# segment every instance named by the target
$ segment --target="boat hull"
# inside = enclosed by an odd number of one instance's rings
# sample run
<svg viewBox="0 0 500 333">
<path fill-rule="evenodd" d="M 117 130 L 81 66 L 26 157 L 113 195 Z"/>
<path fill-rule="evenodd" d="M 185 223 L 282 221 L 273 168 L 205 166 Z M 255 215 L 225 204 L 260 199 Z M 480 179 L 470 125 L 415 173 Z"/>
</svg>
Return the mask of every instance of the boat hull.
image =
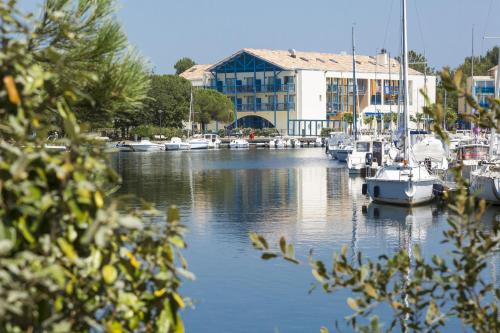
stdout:
<svg viewBox="0 0 500 333">
<path fill-rule="evenodd" d="M 133 151 L 138 152 L 150 152 L 159 151 L 161 150 L 161 146 L 159 145 L 154 145 L 146 144 L 148 145 L 134 144 L 130 144 L 129 146 L 131 147 Z"/>
<path fill-rule="evenodd" d="M 187 143 L 166 143 L 165 146 L 165 150 L 169 151 L 184 150 L 188 150 L 190 149 L 190 145 Z"/>
<path fill-rule="evenodd" d="M 190 143 L 190 149 L 193 150 L 197 150 L 208 149 L 209 145 L 208 142 L 193 142 L 195 143 Z"/>
<path fill-rule="evenodd" d="M 384 203 L 410 206 L 423 204 L 434 200 L 433 187 L 435 180 L 433 179 L 417 180 L 410 182 L 406 180 L 393 180 L 385 179 L 367 178 L 366 182 L 367 188 L 367 193 L 374 202 L 379 203 Z"/>
<path fill-rule="evenodd" d="M 341 162 L 347 162 L 348 155 L 349 156 L 352 152 L 352 150 L 337 150 L 336 155 L 337 160 Z"/>
<path fill-rule="evenodd" d="M 483 199 L 489 203 L 500 205 L 500 178 L 477 175 L 472 174 L 471 179 L 471 184 L 470 191 L 476 194 L 477 198 Z"/>
</svg>

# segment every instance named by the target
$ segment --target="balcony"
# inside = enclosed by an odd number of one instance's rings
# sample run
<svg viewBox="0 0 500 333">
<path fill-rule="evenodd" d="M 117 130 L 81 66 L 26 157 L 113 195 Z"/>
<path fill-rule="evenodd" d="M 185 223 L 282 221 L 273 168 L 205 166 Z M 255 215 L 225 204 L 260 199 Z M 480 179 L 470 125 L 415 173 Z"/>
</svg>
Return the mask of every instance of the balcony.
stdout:
<svg viewBox="0 0 500 333">
<path fill-rule="evenodd" d="M 286 84 L 273 84 L 239 85 L 205 86 L 204 89 L 209 89 L 216 90 L 224 94 L 242 94 L 265 93 L 273 93 L 278 92 L 295 93 L 295 84 L 291 83 Z"/>
<path fill-rule="evenodd" d="M 343 85 L 330 84 L 328 85 L 327 86 L 327 92 L 336 93 L 347 93 L 352 94 L 353 92 L 353 86 L 351 85 L 347 86 Z M 358 84 L 357 89 L 357 95 L 363 95 L 365 94 L 365 90 L 364 86 Z"/>
<path fill-rule="evenodd" d="M 271 103 L 259 103 L 255 104 L 251 103 L 246 103 L 248 104 L 236 104 L 235 106 L 235 110 L 238 111 L 246 112 L 263 111 L 275 111 L 275 104 Z M 276 111 L 294 111 L 295 109 L 295 103 L 276 103 Z"/>
</svg>

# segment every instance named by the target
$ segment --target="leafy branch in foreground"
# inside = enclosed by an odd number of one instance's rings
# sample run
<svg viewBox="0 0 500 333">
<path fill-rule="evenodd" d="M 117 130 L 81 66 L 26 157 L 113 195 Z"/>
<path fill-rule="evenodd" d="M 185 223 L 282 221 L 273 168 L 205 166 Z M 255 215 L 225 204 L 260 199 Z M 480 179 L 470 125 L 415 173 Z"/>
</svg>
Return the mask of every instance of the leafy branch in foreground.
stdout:
<svg viewBox="0 0 500 333">
<path fill-rule="evenodd" d="M 126 209 L 118 199 L 111 196 L 120 181 L 95 143 L 85 139 L 67 102 L 70 98 L 83 98 L 79 89 L 69 83 L 61 85 L 60 75 L 65 72 L 41 66 L 29 50 L 30 28 L 22 14 L 16 8 L 16 1 L 0 1 L 0 109 L 0 300 L 0 332 L 184 332 L 184 327 L 179 312 L 186 304 L 178 291 L 182 277 L 193 278 L 180 252 L 185 246 L 183 238 L 184 227 L 180 223 L 177 209 L 170 208 L 165 224 L 145 223 L 146 219 L 156 216 L 159 212 L 147 205 L 140 209 Z M 64 127 L 66 151 L 54 151 L 45 146 L 44 135 L 37 135 L 47 130 L 54 114 L 61 118 Z M 48 50 L 60 66 L 72 66 L 65 54 Z M 75 72 L 74 81 L 80 78 Z"/>
<path fill-rule="evenodd" d="M 496 220 L 487 231 L 481 219 L 486 207 L 486 203 L 467 193 L 468 181 L 461 176 L 461 167 L 452 168 L 458 189 L 453 197 L 447 198 L 450 212 L 449 227 L 443 234 L 443 242 L 453 247 L 450 261 L 435 254 L 430 261 L 423 257 L 419 246 L 412 247 L 411 254 L 405 248 L 392 255 L 382 255 L 375 260 L 367 259 L 359 252 L 356 262 L 352 264 L 345 245 L 340 253 L 335 254 L 330 270 L 325 263 L 310 256 L 309 261 L 313 275 L 327 294 L 342 289 L 351 290 L 352 296 L 345 300 L 354 313 L 346 319 L 348 325 L 358 332 L 384 332 L 375 311 L 383 306 L 392 310 L 392 316 L 385 331 L 390 332 L 397 329 L 403 332 L 439 332 L 451 318 L 459 319 L 465 328 L 478 332 L 500 332 L 498 305 L 500 297 L 500 289 L 492 283 L 483 278 L 488 259 L 497 254 L 500 244 L 500 226 Z M 455 74 L 453 80 L 445 70 L 442 74 L 443 85 L 450 91 L 454 91 L 465 98 L 477 113 L 464 115 L 468 119 L 484 128 L 497 128 L 496 120 L 500 115 L 500 101 L 490 98 L 491 109 L 481 107 L 460 85 L 461 80 L 460 73 Z M 279 257 L 298 264 L 294 256 L 293 246 L 287 245 L 284 237 L 280 241 L 280 252 L 271 251 L 264 237 L 251 232 L 250 238 L 254 247 L 263 252 L 262 259 L 269 259 Z M 424 111 L 434 119 L 432 130 L 443 140 L 448 141 L 448 135 L 440 126 L 445 115 L 439 102 Z M 323 326 L 320 331 L 325 333 L 329 330 Z"/>
</svg>

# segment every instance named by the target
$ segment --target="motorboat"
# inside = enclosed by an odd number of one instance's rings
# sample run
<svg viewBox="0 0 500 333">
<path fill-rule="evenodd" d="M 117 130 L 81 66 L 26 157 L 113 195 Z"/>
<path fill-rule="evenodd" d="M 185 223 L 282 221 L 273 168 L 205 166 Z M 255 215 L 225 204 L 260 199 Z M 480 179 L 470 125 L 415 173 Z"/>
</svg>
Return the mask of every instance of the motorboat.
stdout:
<svg viewBox="0 0 500 333">
<path fill-rule="evenodd" d="M 337 151 L 345 146 L 348 141 L 350 144 L 350 137 L 345 134 L 346 133 L 340 132 L 332 132 L 334 133 L 330 133 L 330 137 L 326 140 L 326 153 L 330 155 L 333 159 L 338 159 L 337 155 Z"/>
<path fill-rule="evenodd" d="M 269 141 L 269 147 L 272 148 L 285 148 L 286 146 L 285 142 L 280 138 L 274 138 Z"/>
<path fill-rule="evenodd" d="M 335 151 L 335 155 L 338 161 L 341 162 L 347 162 L 347 159 L 349 155 L 353 152 L 354 148 L 354 146 L 350 144 L 341 144 Z"/>
<path fill-rule="evenodd" d="M 287 138 L 289 139 L 285 140 L 285 146 L 288 148 L 300 148 L 301 145 L 300 140 L 293 138 Z"/>
<path fill-rule="evenodd" d="M 213 149 L 218 149 L 221 143 L 221 141 L 218 135 L 216 134 L 208 133 L 210 134 L 204 134 L 203 138 L 208 141 L 208 148 Z"/>
<path fill-rule="evenodd" d="M 314 146 L 317 147 L 321 147 L 323 146 L 323 142 L 321 138 L 319 137 L 317 137 L 314 142 Z"/>
<path fill-rule="evenodd" d="M 189 143 L 185 142 L 183 142 L 181 138 L 177 137 L 172 137 L 170 141 L 170 142 L 165 143 L 165 150 L 169 151 L 178 150 L 187 150 L 191 149 L 191 147 Z"/>
<path fill-rule="evenodd" d="M 60 152 L 68 150 L 66 149 L 68 148 L 64 145 L 56 144 L 45 144 L 44 147 L 46 150 L 56 152 Z"/>
<path fill-rule="evenodd" d="M 190 146 L 190 149 L 195 150 L 208 149 L 209 147 L 209 141 L 202 137 L 192 137 L 188 142 Z"/>
<path fill-rule="evenodd" d="M 247 140 L 243 139 L 235 139 L 230 141 L 229 147 L 232 149 L 242 149 L 249 148 L 249 143 Z"/>
<path fill-rule="evenodd" d="M 150 141 L 149 139 L 145 138 L 146 139 L 142 139 L 138 142 L 132 142 L 127 145 L 135 152 L 146 152 L 159 151 L 163 149 L 164 147 L 163 145 L 157 144 Z"/>
<path fill-rule="evenodd" d="M 500 162 L 497 161 L 492 163 L 484 163 L 481 167 L 476 170 L 472 171 L 470 177 L 471 179 L 470 192 L 475 194 L 479 199 L 483 199 L 489 203 L 496 204 L 500 204 Z"/>
<path fill-rule="evenodd" d="M 372 163 L 368 160 L 371 160 L 373 151 L 373 141 L 369 138 L 363 138 L 355 142 L 354 147 L 351 153 L 347 157 L 347 166 L 350 174 L 357 174 L 361 173 L 361 169 L 365 168 L 369 162 L 370 165 Z"/>
<path fill-rule="evenodd" d="M 404 120 L 400 129 L 401 137 L 404 143 L 403 156 L 403 162 L 398 162 L 384 165 L 379 167 L 374 177 L 368 177 L 362 189 L 363 194 L 368 194 L 372 201 L 380 203 L 398 204 L 407 206 L 411 206 L 426 203 L 434 199 L 433 185 L 438 182 L 437 178 L 430 174 L 425 165 L 414 160 L 412 156 L 410 144 L 411 139 L 409 126 L 410 122 L 409 112 L 408 69 L 407 27 L 406 6 L 406 0 L 402 0 L 403 24 L 402 34 L 403 48 L 402 56 L 403 64 L 402 69 L 403 83 L 403 110 Z"/>
<path fill-rule="evenodd" d="M 131 146 L 127 143 L 124 141 L 120 142 L 119 142 L 115 145 L 119 152 L 132 152 L 133 150 Z"/>
</svg>

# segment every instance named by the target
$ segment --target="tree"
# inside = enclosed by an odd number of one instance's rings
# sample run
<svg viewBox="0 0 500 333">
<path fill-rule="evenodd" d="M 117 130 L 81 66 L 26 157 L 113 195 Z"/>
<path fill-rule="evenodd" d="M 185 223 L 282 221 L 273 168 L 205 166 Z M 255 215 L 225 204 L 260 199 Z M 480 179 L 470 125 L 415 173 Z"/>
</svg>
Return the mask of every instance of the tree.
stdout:
<svg viewBox="0 0 500 333">
<path fill-rule="evenodd" d="M 35 21 L 33 34 L 28 37 L 28 47 L 34 58 L 45 70 L 58 71 L 58 80 L 53 88 L 61 93 L 69 86 L 75 87 L 83 93 L 77 96 L 72 96 L 66 100 L 73 108 L 79 120 L 91 123 L 97 126 L 109 124 L 118 112 L 129 113 L 141 108 L 149 88 L 148 71 L 145 61 L 134 51 L 130 49 L 126 36 L 114 16 L 115 1 L 111 0 L 96 1 L 90 0 L 79 0 L 77 5 L 73 0 L 45 0 L 40 19 Z M 60 64 L 58 55 L 63 55 L 67 64 Z"/>
<path fill-rule="evenodd" d="M 465 58 L 464 62 L 460 65 L 459 65 L 455 71 L 460 71 L 464 74 L 463 78 L 463 82 L 465 83 L 465 79 L 472 74 L 472 59 L 474 62 L 474 76 L 483 76 L 488 75 L 488 71 L 492 68 L 498 64 L 499 47 L 495 46 L 486 52 L 486 55 L 475 56 L 473 59 L 471 56 Z"/>
<path fill-rule="evenodd" d="M 408 249 L 401 249 L 394 255 L 383 255 L 374 260 L 366 259 L 363 254 L 358 252 L 356 261 L 349 255 L 347 246 L 342 247 L 341 252 L 334 255 L 333 264 L 327 265 L 311 256 L 309 260 L 313 275 L 324 291 L 330 293 L 344 289 L 349 291 L 352 295 L 345 301 L 354 313 L 345 319 L 353 331 L 368 332 L 394 331 L 398 329 L 403 332 L 435 332 L 444 331 L 446 323 L 451 319 L 460 321 L 464 330 L 479 332 L 500 332 L 500 321 L 498 315 L 498 301 L 500 297 L 500 288 L 493 279 L 487 280 L 484 273 L 492 254 L 500 245 L 500 223 L 493 221 L 487 231 L 481 219 L 486 207 L 486 202 L 468 194 L 468 182 L 462 175 L 461 165 L 451 168 L 457 188 L 453 195 L 445 198 L 447 206 L 450 210 L 449 229 L 444 232 L 442 243 L 446 243 L 452 256 L 451 261 L 437 256 L 423 256 L 418 245 L 413 247 L 411 256 Z M 500 100 L 491 98 L 491 109 L 481 107 L 470 93 L 461 87 L 460 82 L 455 82 L 449 72 L 443 71 L 441 76 L 444 85 L 448 91 L 455 91 L 460 95 L 464 95 L 473 108 L 478 110 L 477 114 L 466 116 L 473 122 L 484 128 L 499 128 Z M 251 232 L 250 239 L 254 247 L 262 252 L 263 260 L 280 257 L 294 264 L 300 263 L 295 256 L 294 247 L 282 237 L 279 242 L 277 251 L 273 251 L 264 237 Z M 445 142 L 449 141 L 448 133 L 441 127 L 445 115 L 440 103 L 432 105 L 426 96 L 427 106 L 425 113 L 435 119 L 431 129 Z M 375 313 L 380 308 L 391 311 L 392 315 L 386 325 L 382 325 Z M 320 332 L 330 332 L 324 326 Z"/>
<path fill-rule="evenodd" d="M 41 66 L 35 55 L 26 45 L 31 36 L 33 23 L 17 10 L 15 1 L 0 1 L 0 83 L 0 154 L 2 162 L 0 166 L 0 286 L 0 332 L 184 332 L 183 324 L 178 311 L 184 307 L 184 301 L 178 291 L 181 275 L 191 277 L 179 250 L 185 247 L 178 211 L 173 208 L 168 211 L 165 225 L 146 223 L 146 217 L 160 214 L 147 203 L 143 208 L 125 209 L 123 203 L 111 195 L 119 183 L 118 176 L 108 164 L 97 143 L 89 141 L 82 133 L 68 102 L 68 97 L 80 100 L 87 98 L 80 88 L 79 80 L 86 80 L 86 75 L 97 76 L 90 68 L 86 74 L 80 73 L 73 78 L 75 84 L 60 85 L 66 80 L 67 68 L 73 66 L 68 53 L 60 53 L 47 46 L 46 51 L 59 66 L 53 70 L 48 66 Z M 55 114 L 61 119 L 66 135 L 62 142 L 69 147 L 66 151 L 58 152 L 45 148 L 45 136 L 31 134 L 47 131 Z M 72 24 L 61 28 L 63 35 L 72 32 L 75 28 Z M 47 14 L 54 16 L 60 15 L 50 9 Z"/>
<path fill-rule="evenodd" d="M 372 116 L 365 116 L 364 120 L 365 124 L 368 124 L 370 129 L 372 129 L 372 125 L 373 121 L 375 118 Z"/>
<path fill-rule="evenodd" d="M 194 96 L 194 103 L 195 121 L 202 125 L 202 130 L 206 130 L 206 125 L 212 121 L 221 121 L 229 123 L 234 120 L 234 104 L 224 95 L 214 90 L 200 89 L 195 91 Z"/>
<path fill-rule="evenodd" d="M 352 132 L 353 116 L 353 114 L 351 113 L 344 113 L 342 117 L 342 119 L 345 123 L 349 124 L 349 131 Z"/>
<path fill-rule="evenodd" d="M 436 72 L 433 68 L 429 67 L 427 58 L 424 55 L 413 50 L 408 51 L 408 63 L 409 61 L 408 67 L 417 71 L 423 74 L 432 75 Z M 401 62 L 401 57 L 398 55 L 395 59 L 399 62 Z"/>
<path fill-rule="evenodd" d="M 158 126 L 160 125 L 160 115 L 163 127 L 183 128 L 182 120 L 188 120 L 190 99 L 191 83 L 187 80 L 179 76 L 173 75 L 151 75 L 151 87 L 148 93 L 148 99 L 145 105 L 142 113 L 144 118 L 142 124 L 148 123 Z"/>
<path fill-rule="evenodd" d="M 180 59 L 175 63 L 174 67 L 176 71 L 176 75 L 179 75 L 196 64 L 193 60 L 187 57 L 184 57 Z"/>
<path fill-rule="evenodd" d="M 446 111 L 446 127 L 444 128 L 445 130 L 452 129 L 455 127 L 455 124 L 458 119 L 458 116 L 457 111 L 454 110 L 450 108 L 447 108 Z"/>
</svg>

